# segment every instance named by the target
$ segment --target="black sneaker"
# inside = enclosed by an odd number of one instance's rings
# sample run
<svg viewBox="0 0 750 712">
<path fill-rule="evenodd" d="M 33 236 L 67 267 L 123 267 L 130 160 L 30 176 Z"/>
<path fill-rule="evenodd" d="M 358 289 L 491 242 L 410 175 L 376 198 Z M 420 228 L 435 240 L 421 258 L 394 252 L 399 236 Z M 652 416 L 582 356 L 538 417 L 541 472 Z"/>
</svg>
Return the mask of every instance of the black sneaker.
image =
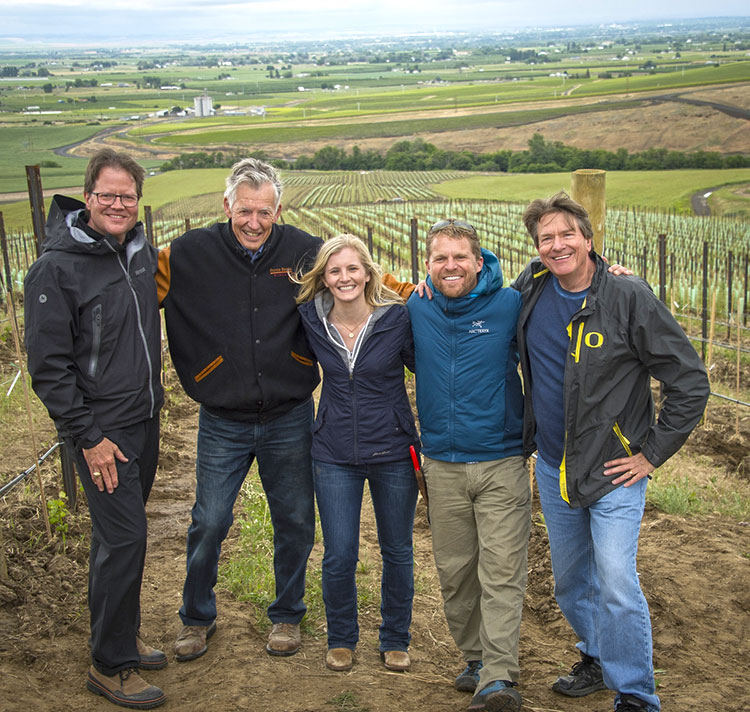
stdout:
<svg viewBox="0 0 750 712">
<path fill-rule="evenodd" d="M 647 703 L 634 695 L 626 694 L 621 694 L 614 712 L 645 712 L 647 709 Z"/>
<path fill-rule="evenodd" d="M 570 674 L 558 678 L 552 685 L 552 691 L 571 697 L 581 697 L 607 688 L 603 681 L 601 666 L 595 659 L 585 654 L 581 653 L 582 660 L 574 664 Z"/>
<path fill-rule="evenodd" d="M 469 660 L 465 668 L 454 681 L 455 690 L 467 692 L 474 692 L 479 682 L 479 674 L 483 664 L 481 660 Z"/>
</svg>

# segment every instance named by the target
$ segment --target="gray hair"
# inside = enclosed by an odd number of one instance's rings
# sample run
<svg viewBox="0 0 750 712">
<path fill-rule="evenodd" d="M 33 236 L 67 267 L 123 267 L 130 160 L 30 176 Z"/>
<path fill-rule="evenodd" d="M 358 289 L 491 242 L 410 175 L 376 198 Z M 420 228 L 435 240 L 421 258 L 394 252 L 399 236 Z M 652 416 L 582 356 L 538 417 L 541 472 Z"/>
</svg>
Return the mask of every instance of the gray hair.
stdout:
<svg viewBox="0 0 750 712">
<path fill-rule="evenodd" d="M 259 189 L 266 184 L 271 184 L 275 193 L 275 209 L 280 205 L 283 187 L 281 179 L 273 166 L 255 158 L 246 158 L 234 164 L 231 173 L 226 179 L 226 189 L 224 195 L 231 208 L 235 200 L 238 187 L 242 184 L 246 184 L 255 189 Z"/>
</svg>

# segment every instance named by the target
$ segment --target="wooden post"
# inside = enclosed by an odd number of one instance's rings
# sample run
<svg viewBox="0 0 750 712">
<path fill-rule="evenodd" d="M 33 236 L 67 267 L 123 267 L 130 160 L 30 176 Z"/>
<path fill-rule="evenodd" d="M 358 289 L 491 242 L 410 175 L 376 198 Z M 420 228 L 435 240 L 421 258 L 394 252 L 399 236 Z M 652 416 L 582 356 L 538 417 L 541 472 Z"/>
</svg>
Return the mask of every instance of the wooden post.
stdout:
<svg viewBox="0 0 750 712">
<path fill-rule="evenodd" d="M 594 232 L 594 249 L 600 256 L 604 254 L 605 225 L 606 215 L 605 185 L 606 171 L 595 169 L 578 169 L 571 174 L 571 198 L 584 207 L 588 213 Z"/>
<path fill-rule="evenodd" d="M 155 241 L 154 234 L 152 212 L 151 206 L 146 205 L 148 206 L 144 206 L 144 219 L 146 231 L 146 234 L 148 241 L 151 245 L 155 245 Z"/>
<path fill-rule="evenodd" d="M 43 192 L 39 165 L 33 165 L 29 166 L 25 166 L 33 227 L 36 243 L 36 257 L 40 256 L 42 251 L 42 244 L 45 238 L 45 214 Z"/>
<path fill-rule="evenodd" d="M 411 268 L 412 282 L 416 285 L 419 281 L 419 272 L 420 274 L 418 259 L 418 221 L 416 217 L 412 217 L 410 223 L 410 241 L 411 263 Z"/>
<path fill-rule="evenodd" d="M 366 229 L 367 235 L 367 244 L 368 250 L 372 257 L 373 253 L 373 231 L 372 227 L 368 225 Z"/>
</svg>

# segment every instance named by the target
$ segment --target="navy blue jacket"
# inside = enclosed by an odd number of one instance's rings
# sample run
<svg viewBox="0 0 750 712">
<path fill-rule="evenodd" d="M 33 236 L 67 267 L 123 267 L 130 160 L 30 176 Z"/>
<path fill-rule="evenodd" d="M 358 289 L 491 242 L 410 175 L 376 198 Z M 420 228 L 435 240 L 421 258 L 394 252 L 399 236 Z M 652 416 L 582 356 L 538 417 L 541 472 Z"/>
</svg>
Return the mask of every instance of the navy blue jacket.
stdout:
<svg viewBox="0 0 750 712">
<path fill-rule="evenodd" d="M 474 290 L 464 297 L 447 298 L 436 289 L 428 276 L 427 282 L 434 295 L 432 301 L 413 294 L 407 302 L 414 334 L 417 382 L 417 402 L 424 453 L 433 459 L 449 462 L 482 462 L 521 454 L 523 401 L 516 344 L 516 325 L 521 306 L 521 296 L 515 289 L 502 288 L 503 280 L 497 256 L 483 249 L 484 263 Z"/>
<path fill-rule="evenodd" d="M 315 299 L 298 307 L 310 349 L 323 369 L 323 385 L 313 430 L 312 458 L 325 462 L 339 464 L 365 464 L 397 461 L 409 458 L 409 445 L 420 447 L 414 419 L 404 385 L 404 365 L 414 371 L 414 351 L 408 313 L 404 305 L 392 305 L 376 308 L 365 333 L 363 343 L 351 375 L 344 349 L 333 344 L 328 337 L 323 321 L 332 308 L 332 298 L 328 292 L 320 292 Z"/>
</svg>

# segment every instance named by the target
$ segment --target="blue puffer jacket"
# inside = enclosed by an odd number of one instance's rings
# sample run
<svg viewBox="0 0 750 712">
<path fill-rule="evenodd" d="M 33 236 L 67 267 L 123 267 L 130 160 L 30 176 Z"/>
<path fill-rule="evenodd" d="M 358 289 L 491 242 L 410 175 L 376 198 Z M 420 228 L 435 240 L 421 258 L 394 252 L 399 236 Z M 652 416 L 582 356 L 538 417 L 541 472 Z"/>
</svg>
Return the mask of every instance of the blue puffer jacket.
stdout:
<svg viewBox="0 0 750 712">
<path fill-rule="evenodd" d="M 522 428 L 523 396 L 517 368 L 516 325 L 521 306 L 521 295 L 515 290 L 503 287 L 502 275 L 497 257 L 483 248 L 484 263 L 474 290 L 464 297 L 448 298 L 436 290 L 428 276 L 427 282 L 434 294 L 432 301 L 413 294 L 407 302 L 415 344 L 417 384 L 417 401 L 424 454 L 434 459 L 450 462 L 480 462 L 522 454 Z"/>
<path fill-rule="evenodd" d="M 363 464 L 398 461 L 409 458 L 409 446 L 414 445 L 419 451 L 419 441 L 414 419 L 404 385 L 404 365 L 414 371 L 414 352 L 408 312 L 403 305 L 392 305 L 376 308 L 366 330 L 362 346 L 351 374 L 344 349 L 333 344 L 328 337 L 323 323 L 334 302 L 328 292 L 320 292 L 314 300 L 298 306 L 309 346 L 320 364 L 324 374 L 321 394 L 313 430 L 312 455 L 314 459 L 335 464 Z"/>
</svg>

